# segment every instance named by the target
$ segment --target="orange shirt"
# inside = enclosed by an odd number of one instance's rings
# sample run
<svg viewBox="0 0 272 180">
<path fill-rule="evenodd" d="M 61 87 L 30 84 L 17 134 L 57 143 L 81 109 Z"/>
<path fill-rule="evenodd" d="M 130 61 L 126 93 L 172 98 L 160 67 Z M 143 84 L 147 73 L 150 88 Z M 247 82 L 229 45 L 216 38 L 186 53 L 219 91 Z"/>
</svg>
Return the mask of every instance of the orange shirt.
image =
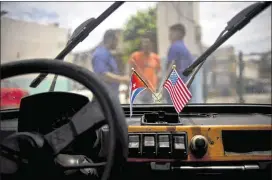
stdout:
<svg viewBox="0 0 272 180">
<path fill-rule="evenodd" d="M 158 80 L 157 71 L 159 71 L 161 67 L 160 66 L 160 61 L 159 56 L 155 53 L 150 53 L 149 55 L 145 55 L 144 52 L 136 51 L 138 52 L 134 52 L 131 56 L 129 62 L 135 69 L 138 74 L 143 78 L 152 90 L 155 91 L 157 88 L 158 84 Z"/>
</svg>

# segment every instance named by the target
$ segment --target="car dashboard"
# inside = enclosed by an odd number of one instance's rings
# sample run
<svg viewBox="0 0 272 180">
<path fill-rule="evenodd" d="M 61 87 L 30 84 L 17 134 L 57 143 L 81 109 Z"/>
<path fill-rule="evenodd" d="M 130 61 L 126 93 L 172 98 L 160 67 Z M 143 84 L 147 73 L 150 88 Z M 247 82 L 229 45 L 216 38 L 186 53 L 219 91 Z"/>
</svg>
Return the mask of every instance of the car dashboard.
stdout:
<svg viewBox="0 0 272 180">
<path fill-rule="evenodd" d="M 129 152 L 127 162 L 124 173 L 125 177 L 131 177 L 132 173 L 139 178 L 151 178 L 177 176 L 188 174 L 211 176 L 218 175 L 225 177 L 231 174 L 245 175 L 260 177 L 271 178 L 271 155 L 272 151 L 271 144 L 271 134 L 272 130 L 271 121 L 271 105 L 202 105 L 198 105 L 188 105 L 181 114 L 176 114 L 173 107 L 169 105 L 158 105 L 154 106 L 142 105 L 140 106 L 136 105 L 133 109 L 133 116 L 129 118 L 129 106 L 123 106 L 128 126 L 128 146 Z M 44 104 L 39 106 L 17 110 L 6 110 L 1 112 L 1 139 L 16 131 L 19 124 L 22 132 L 22 130 L 29 130 L 35 123 L 47 122 L 44 120 L 53 119 L 50 123 L 44 123 L 39 131 L 46 131 L 46 127 L 56 123 L 56 119 L 60 120 L 64 119 L 68 120 L 72 113 L 76 111 L 89 100 L 83 96 L 66 93 L 59 94 L 54 92 L 51 97 L 54 102 L 50 108 Z M 107 157 L 109 131 L 108 126 L 104 126 L 96 132 L 96 138 L 90 141 L 95 141 L 99 144 L 97 153 L 102 159 Z M 18 118 L 24 119 L 24 124 L 18 123 Z M 47 96 L 43 96 L 44 100 L 49 101 Z M 71 101 L 65 101 L 68 95 Z M 50 113 L 42 112 L 50 109 Z M 35 111 L 30 117 L 29 112 Z"/>
<path fill-rule="evenodd" d="M 144 125 L 140 123 L 143 117 L 139 117 L 134 120 L 128 120 L 129 140 L 129 162 L 159 162 L 169 164 L 165 168 L 169 170 L 208 170 L 212 171 L 217 170 L 241 170 L 260 169 L 260 165 L 252 163 L 252 161 L 267 161 L 271 160 L 271 115 L 252 114 L 248 115 L 236 114 L 218 114 L 212 113 L 208 116 L 203 114 L 192 115 L 193 117 L 179 117 L 181 123 L 178 125 L 171 124 L 171 125 L 157 123 L 153 125 Z M 194 164 L 199 164 L 199 166 L 184 166 L 184 163 Z M 234 165 L 240 162 L 244 162 L 240 165 Z M 218 164 L 212 167 L 211 163 Z M 204 164 L 211 164 L 205 167 Z M 156 169 L 155 164 L 152 168 Z M 175 165 L 179 163 L 183 165 Z M 222 166 L 218 165 L 222 162 Z M 227 166 L 228 162 L 231 166 Z"/>
</svg>

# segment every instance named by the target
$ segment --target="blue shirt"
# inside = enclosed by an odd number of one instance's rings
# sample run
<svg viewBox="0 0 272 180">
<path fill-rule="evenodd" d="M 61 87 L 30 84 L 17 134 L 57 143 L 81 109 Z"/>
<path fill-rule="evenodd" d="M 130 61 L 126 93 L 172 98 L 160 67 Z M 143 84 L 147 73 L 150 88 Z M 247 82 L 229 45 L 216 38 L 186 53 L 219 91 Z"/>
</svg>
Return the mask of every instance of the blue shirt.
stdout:
<svg viewBox="0 0 272 180">
<path fill-rule="evenodd" d="M 176 69 L 178 73 L 182 79 L 185 84 L 188 79 L 188 77 L 182 75 L 183 72 L 188 66 L 192 64 L 193 60 L 193 58 L 191 54 L 187 48 L 182 40 L 179 40 L 175 42 L 170 46 L 168 53 L 167 63 L 167 67 L 173 62 L 171 61 L 175 61 Z"/>
<path fill-rule="evenodd" d="M 108 49 L 102 46 L 100 46 L 96 48 L 93 54 L 92 61 L 92 65 L 94 72 L 100 76 L 104 75 L 106 72 L 110 72 L 114 74 L 119 74 L 118 66 L 116 61 Z M 113 96 L 119 97 L 119 83 L 115 82 L 109 83 L 111 82 L 107 82 L 106 85 L 108 87 L 109 91 L 113 93 L 115 95 Z"/>
</svg>

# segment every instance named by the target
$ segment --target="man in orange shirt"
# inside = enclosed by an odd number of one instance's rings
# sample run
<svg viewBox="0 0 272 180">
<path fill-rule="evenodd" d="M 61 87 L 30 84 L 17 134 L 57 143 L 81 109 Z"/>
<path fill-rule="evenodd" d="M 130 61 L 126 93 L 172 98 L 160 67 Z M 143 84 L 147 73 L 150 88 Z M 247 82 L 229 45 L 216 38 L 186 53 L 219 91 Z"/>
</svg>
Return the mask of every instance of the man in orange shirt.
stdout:
<svg viewBox="0 0 272 180">
<path fill-rule="evenodd" d="M 152 44 L 151 39 L 148 35 L 144 35 L 141 39 L 141 50 L 133 53 L 132 54 L 129 61 L 130 67 L 130 68 L 133 67 L 136 71 L 143 79 L 147 84 L 152 91 L 154 92 L 157 90 L 159 81 L 158 74 L 159 73 L 161 69 L 160 65 L 160 61 L 159 57 L 156 53 L 152 52 Z M 145 90 L 145 91 L 141 93 L 137 99 L 141 100 L 139 101 L 141 102 L 137 101 L 136 103 L 152 103 L 152 94 L 149 90 Z"/>
</svg>

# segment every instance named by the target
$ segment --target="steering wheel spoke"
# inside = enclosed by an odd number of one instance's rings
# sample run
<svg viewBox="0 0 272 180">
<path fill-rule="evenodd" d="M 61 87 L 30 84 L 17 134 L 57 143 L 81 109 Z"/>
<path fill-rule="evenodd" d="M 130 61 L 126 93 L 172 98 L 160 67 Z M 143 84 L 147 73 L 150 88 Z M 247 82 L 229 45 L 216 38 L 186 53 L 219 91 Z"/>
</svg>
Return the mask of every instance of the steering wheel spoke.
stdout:
<svg viewBox="0 0 272 180">
<path fill-rule="evenodd" d="M 89 102 L 79 110 L 72 118 L 70 122 L 64 125 L 45 135 L 45 138 L 52 148 L 55 154 L 55 155 L 59 153 L 80 135 L 86 131 L 91 129 L 95 130 L 101 127 L 106 124 L 106 121 L 104 116 L 98 103 L 96 102 Z"/>
</svg>

